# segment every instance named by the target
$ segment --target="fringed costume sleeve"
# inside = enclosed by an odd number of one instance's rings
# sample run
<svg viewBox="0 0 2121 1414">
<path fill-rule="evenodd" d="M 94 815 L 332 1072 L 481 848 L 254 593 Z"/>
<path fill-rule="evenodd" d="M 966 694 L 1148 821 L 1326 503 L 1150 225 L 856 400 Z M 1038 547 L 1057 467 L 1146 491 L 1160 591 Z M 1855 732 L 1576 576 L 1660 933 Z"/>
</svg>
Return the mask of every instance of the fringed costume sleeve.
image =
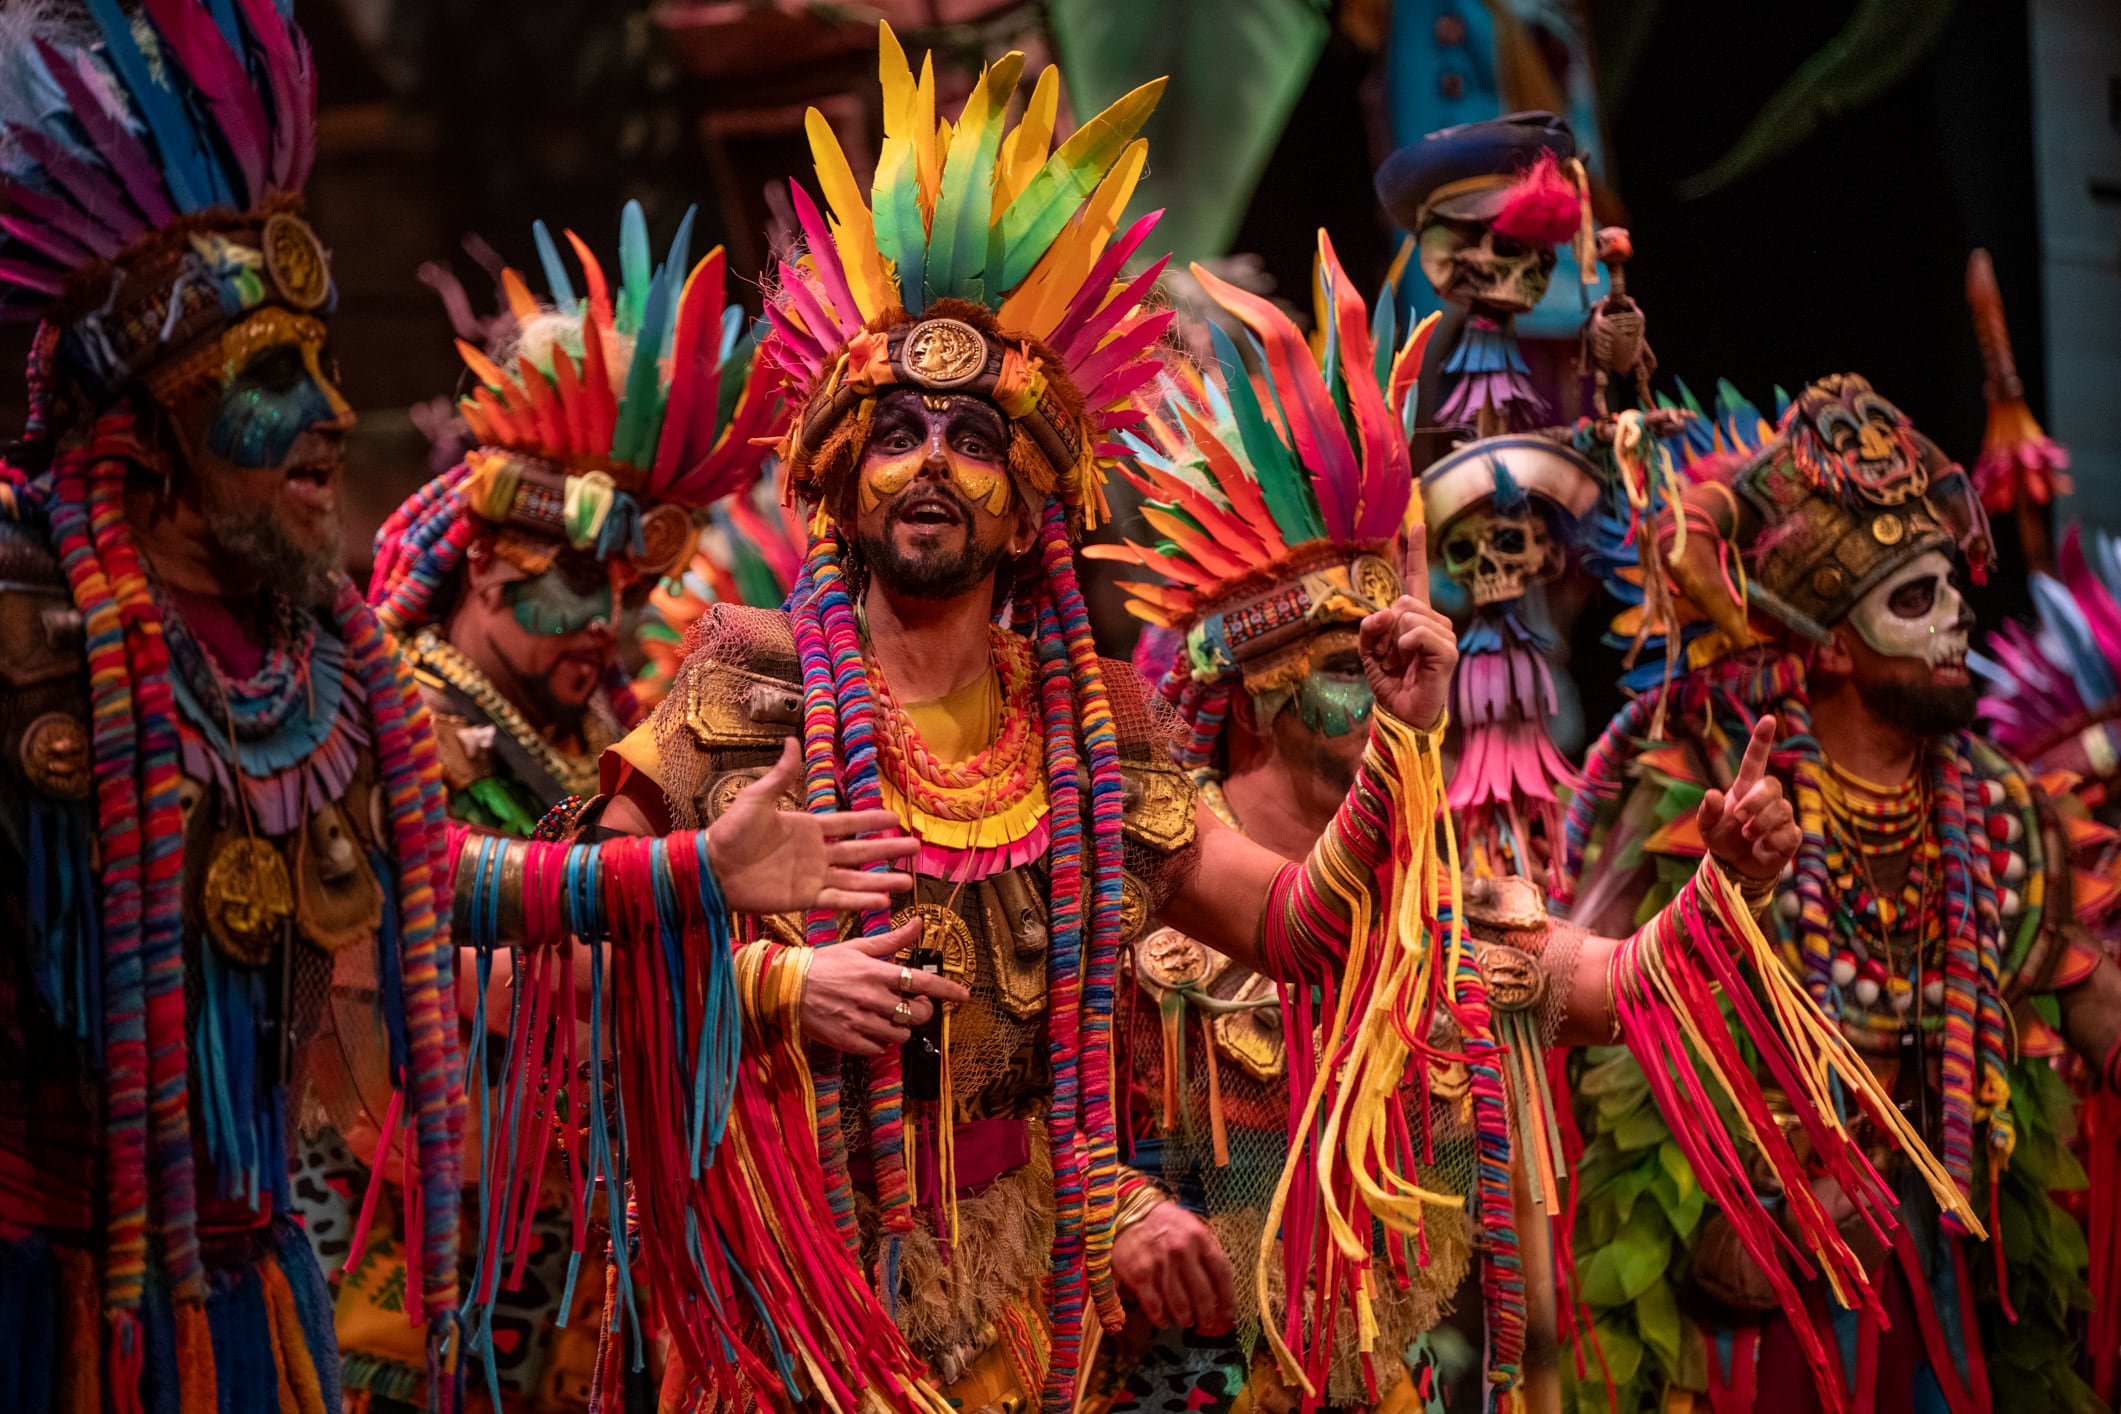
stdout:
<svg viewBox="0 0 2121 1414">
<path fill-rule="evenodd" d="M 494 952 L 513 949 L 516 979 L 502 1079 L 480 1096 L 480 1250 L 470 1293 L 473 1350 L 487 1337 L 493 1293 L 528 1261 L 543 1146 L 556 1133 L 575 1214 L 566 1306 L 587 1240 L 594 1192 L 631 1193 L 632 1203 L 609 1206 L 616 1282 L 636 1364 L 645 1329 L 637 1286 L 693 1371 L 722 1373 L 722 1391 L 855 1410 L 865 1387 L 888 1392 L 894 1407 L 922 1408 L 917 1365 L 827 1219 L 812 1222 L 827 1190 L 812 1141 L 815 1100 L 795 1012 L 811 951 L 766 940 L 738 946 L 709 863 L 704 830 L 573 846 L 463 835 L 454 891 L 462 940 L 476 950 L 479 1004 L 473 1034 L 487 1029 L 483 1009 Z M 586 951 L 588 988 L 577 989 L 576 951 Z M 739 1059 L 758 1083 L 739 1084 Z M 586 1018 L 587 1054 L 576 1038 Z"/>
<path fill-rule="evenodd" d="M 1281 976 L 1309 983 L 1284 989 L 1288 1035 L 1322 1037 L 1316 1052 L 1292 1046 L 1292 1151 L 1266 1224 L 1283 1235 L 1284 1290 L 1308 1293 L 1266 1329 L 1285 1376 L 1317 1398 L 1336 1326 L 1351 1316 L 1365 1362 L 1372 1356 L 1378 1286 L 1422 1258 L 1425 1206 L 1462 1207 L 1463 1197 L 1425 1191 L 1415 1177 L 1436 1160 L 1428 1125 L 1435 1072 L 1456 1062 L 1467 1070 L 1479 1159 L 1473 1197 L 1488 1253 L 1484 1277 L 1493 1382 L 1514 1386 L 1523 1349 L 1525 1282 L 1512 1211 L 1511 1059 L 1459 907 L 1457 850 L 1443 794 L 1437 738 L 1380 714 L 1355 790 L 1311 858 L 1278 877 L 1263 926 L 1265 956 Z M 1822 1272 L 1845 1306 L 1873 1303 L 1861 1266 L 1809 1187 L 1812 1172 L 1831 1174 L 1881 1236 L 1892 1220 L 1890 1194 L 1836 1115 L 1860 1110 L 1910 1156 L 1946 1211 L 1978 1232 L 1975 1214 L 1854 1053 L 1788 974 L 1753 920 L 1757 899 L 1709 860 L 1671 905 L 1612 951 L 1607 980 L 1616 1030 L 1649 1075 L 1654 1096 L 1708 1195 L 1731 1216 L 1749 1253 L 1769 1272 L 1815 1367 L 1826 1371 L 1827 1349 L 1806 1321 L 1796 1282 Z M 1763 1080 L 1790 1096 L 1810 1147 L 1809 1168 L 1769 1112 Z M 1757 1151 L 1779 1179 L 1788 1215 L 1778 1222 L 1746 1179 L 1747 1158 Z M 1268 1256 L 1254 1274 L 1264 1299 Z"/>
</svg>

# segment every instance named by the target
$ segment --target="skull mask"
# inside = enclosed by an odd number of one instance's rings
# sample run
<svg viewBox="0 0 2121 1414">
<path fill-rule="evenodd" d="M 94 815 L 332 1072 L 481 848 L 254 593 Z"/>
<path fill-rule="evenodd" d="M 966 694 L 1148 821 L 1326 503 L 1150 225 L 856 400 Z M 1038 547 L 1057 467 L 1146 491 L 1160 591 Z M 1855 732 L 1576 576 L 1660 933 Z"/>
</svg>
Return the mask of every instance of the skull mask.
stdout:
<svg viewBox="0 0 2121 1414">
<path fill-rule="evenodd" d="M 1544 296 L 1557 261 L 1556 248 L 1527 243 L 1497 233 L 1488 221 L 1432 215 L 1419 231 L 1420 260 L 1424 274 L 1440 296 L 1455 303 L 1480 307 L 1490 312 L 1514 314 L 1530 312 Z"/>
<path fill-rule="evenodd" d="M 1849 613 L 1848 622 L 1865 643 L 1883 656 L 1917 658 L 1932 669 L 1942 666 L 1963 666 L 1967 654 L 1972 616 L 1952 580 L 1952 562 L 1941 552 L 1928 550 L 1866 593 Z"/>
<path fill-rule="evenodd" d="M 1445 571 L 1452 580 L 1466 589 L 1477 607 L 1520 599 L 1531 585 L 1550 578 L 1561 569 L 1559 548 L 1552 539 L 1543 514 L 1531 507 L 1513 515 L 1485 507 L 1467 513 L 1451 525 L 1442 542 Z"/>
</svg>

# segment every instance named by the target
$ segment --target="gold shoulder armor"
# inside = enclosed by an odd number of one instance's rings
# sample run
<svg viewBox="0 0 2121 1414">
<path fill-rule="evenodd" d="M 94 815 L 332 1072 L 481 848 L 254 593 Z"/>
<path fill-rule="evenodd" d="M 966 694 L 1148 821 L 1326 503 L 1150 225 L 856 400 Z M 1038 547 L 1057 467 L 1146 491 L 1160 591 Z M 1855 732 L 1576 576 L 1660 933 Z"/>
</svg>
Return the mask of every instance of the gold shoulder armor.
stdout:
<svg viewBox="0 0 2121 1414">
<path fill-rule="evenodd" d="M 1177 765 L 1158 761 L 1122 761 L 1120 768 L 1123 782 L 1123 832 L 1130 838 L 1168 854 L 1190 845 L 1196 837 L 1195 809 L 1196 793 L 1191 783 Z"/>
</svg>

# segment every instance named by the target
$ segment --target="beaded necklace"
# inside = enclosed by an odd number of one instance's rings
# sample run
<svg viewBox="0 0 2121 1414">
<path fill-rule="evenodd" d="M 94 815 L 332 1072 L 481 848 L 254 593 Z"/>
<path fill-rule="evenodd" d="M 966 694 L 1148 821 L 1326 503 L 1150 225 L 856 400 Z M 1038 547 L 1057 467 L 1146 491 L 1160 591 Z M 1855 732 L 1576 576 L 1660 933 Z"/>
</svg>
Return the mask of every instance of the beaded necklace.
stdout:
<svg viewBox="0 0 2121 1414">
<path fill-rule="evenodd" d="M 258 741 L 270 736 L 284 726 L 306 694 L 318 631 L 316 616 L 278 591 L 269 591 L 268 640 L 258 671 L 240 680 L 229 677 L 217 660 L 196 641 L 182 616 L 157 584 L 153 600 L 160 613 L 171 666 L 181 677 L 196 703 L 225 705 L 225 721 L 238 741 Z"/>
<path fill-rule="evenodd" d="M 534 728 L 469 659 L 449 644 L 431 626 L 420 629 L 406 655 L 417 672 L 423 670 L 471 699 L 496 726 L 507 733 L 567 795 L 590 795 L 597 789 L 600 753 L 610 744 L 594 712 L 585 714 L 582 728 L 586 750 L 581 756 L 563 752 Z"/>
<path fill-rule="evenodd" d="M 877 736 L 879 765 L 890 782 L 923 813 L 943 819 L 973 822 L 1022 802 L 1037 784 L 1042 763 L 1032 727 L 1033 676 L 1030 643 L 1020 635 L 989 626 L 993 660 L 1001 677 L 1002 707 L 994 738 L 988 747 L 961 763 L 938 762 L 921 738 L 909 711 L 892 696 L 887 680 L 871 656 L 864 653 L 863 666 L 872 692 L 891 727 Z"/>
</svg>

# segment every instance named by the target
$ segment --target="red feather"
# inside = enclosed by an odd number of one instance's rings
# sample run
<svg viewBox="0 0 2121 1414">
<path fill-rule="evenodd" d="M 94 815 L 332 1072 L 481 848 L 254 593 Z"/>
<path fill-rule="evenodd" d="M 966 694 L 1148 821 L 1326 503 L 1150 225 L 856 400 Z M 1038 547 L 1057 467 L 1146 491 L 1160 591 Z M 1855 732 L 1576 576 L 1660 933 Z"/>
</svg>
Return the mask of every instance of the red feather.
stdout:
<svg viewBox="0 0 2121 1414">
<path fill-rule="evenodd" d="M 1362 477 L 1354 527 L 1358 539 L 1387 540 L 1397 531 L 1412 492 L 1411 462 L 1406 441 L 1391 421 L 1376 381 L 1375 356 L 1364 302 L 1339 262 L 1325 230 L 1318 232 L 1319 260 L 1331 274 L 1341 365 L 1362 449 Z"/>
<path fill-rule="evenodd" d="M 1201 453 L 1215 482 L 1261 544 L 1266 557 L 1283 555 L 1288 548 L 1256 484 L 1210 428 L 1182 404 L 1178 409 L 1179 416 L 1195 448 Z"/>
<path fill-rule="evenodd" d="M 1551 152 L 1543 152 L 1537 162 L 1508 189 L 1492 225 L 1495 233 L 1533 245 L 1553 246 L 1568 240 L 1580 230 L 1582 215 L 1577 190 L 1561 172 Z"/>
</svg>

